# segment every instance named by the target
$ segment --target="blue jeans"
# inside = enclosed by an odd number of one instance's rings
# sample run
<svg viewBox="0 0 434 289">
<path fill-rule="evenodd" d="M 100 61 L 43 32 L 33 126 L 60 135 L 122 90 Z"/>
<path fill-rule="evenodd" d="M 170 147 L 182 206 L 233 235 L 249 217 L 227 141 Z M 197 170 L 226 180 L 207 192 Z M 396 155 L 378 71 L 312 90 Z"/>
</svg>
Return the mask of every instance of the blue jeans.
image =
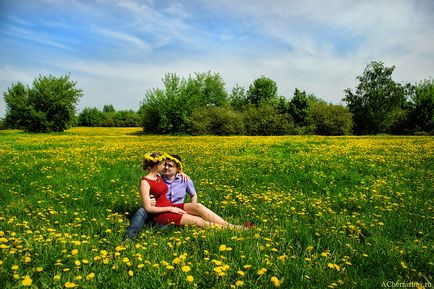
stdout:
<svg viewBox="0 0 434 289">
<path fill-rule="evenodd" d="M 134 239 L 137 235 L 143 228 L 145 222 L 148 217 L 148 215 L 142 206 L 135 213 L 132 218 L 130 224 L 130 226 L 126 229 L 126 233 L 129 239 Z"/>
</svg>

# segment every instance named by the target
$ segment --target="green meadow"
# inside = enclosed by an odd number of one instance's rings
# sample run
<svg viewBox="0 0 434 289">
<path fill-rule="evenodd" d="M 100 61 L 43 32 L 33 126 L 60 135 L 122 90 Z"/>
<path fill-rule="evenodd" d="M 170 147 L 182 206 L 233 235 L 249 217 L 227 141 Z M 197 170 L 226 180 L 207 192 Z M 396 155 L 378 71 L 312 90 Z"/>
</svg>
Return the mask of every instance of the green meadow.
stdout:
<svg viewBox="0 0 434 289">
<path fill-rule="evenodd" d="M 166 136 L 142 135 L 139 128 L 74 128 L 58 134 L 31 134 L 13 130 L 0 131 L 0 288 L 334 288 L 432 288 L 434 283 L 434 136 L 370 136 L 362 137 L 286 136 L 270 137 Z M 198 193 L 198 200 L 227 220 L 235 224 L 254 223 L 256 227 L 241 231 L 214 228 L 186 227 L 164 227 L 148 224 L 135 242 L 122 241 L 131 216 L 140 205 L 138 183 L 144 173 L 141 167 L 143 154 L 151 151 L 177 153 L 183 158 L 185 172 L 192 178 Z"/>
</svg>

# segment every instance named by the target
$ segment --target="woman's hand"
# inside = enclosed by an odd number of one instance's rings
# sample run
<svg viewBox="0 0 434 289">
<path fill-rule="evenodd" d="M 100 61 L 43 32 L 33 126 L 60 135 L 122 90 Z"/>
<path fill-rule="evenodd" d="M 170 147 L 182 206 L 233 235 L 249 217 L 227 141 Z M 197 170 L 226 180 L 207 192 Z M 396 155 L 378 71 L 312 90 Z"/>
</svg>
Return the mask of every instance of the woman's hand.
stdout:
<svg viewBox="0 0 434 289">
<path fill-rule="evenodd" d="M 175 207 L 170 207 L 170 211 L 171 213 L 182 214 L 180 215 L 186 214 L 186 211 L 182 210 L 181 208 Z"/>
</svg>

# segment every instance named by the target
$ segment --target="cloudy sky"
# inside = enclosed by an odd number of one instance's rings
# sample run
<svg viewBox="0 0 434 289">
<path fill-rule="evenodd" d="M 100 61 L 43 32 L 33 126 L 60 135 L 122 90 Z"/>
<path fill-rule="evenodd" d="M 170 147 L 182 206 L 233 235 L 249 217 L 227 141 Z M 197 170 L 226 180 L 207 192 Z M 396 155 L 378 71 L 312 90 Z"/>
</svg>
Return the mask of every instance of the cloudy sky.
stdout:
<svg viewBox="0 0 434 289">
<path fill-rule="evenodd" d="M 79 111 L 85 107 L 102 107 L 106 104 L 113 104 L 116 109 L 138 109 L 147 89 L 162 87 L 161 79 L 167 73 L 175 73 L 184 78 L 197 72 L 219 72 L 229 92 L 236 83 L 247 88 L 257 77 L 266 76 L 276 81 L 280 95 L 291 98 L 296 87 L 332 103 L 341 103 L 344 88 L 355 88 L 357 79 L 370 61 L 382 61 L 387 66 L 396 66 L 393 76 L 395 81 L 415 83 L 434 76 L 434 0 L 249 0 L 187 0 L 183 1 L 153 0 L 0 0 L 0 90 L 3 94 L 13 83 L 21 82 L 29 86 L 38 75 L 69 75 L 84 92 L 78 107 Z M 5 104 L 2 96 L 0 102 L 0 117 L 4 116 Z"/>
</svg>

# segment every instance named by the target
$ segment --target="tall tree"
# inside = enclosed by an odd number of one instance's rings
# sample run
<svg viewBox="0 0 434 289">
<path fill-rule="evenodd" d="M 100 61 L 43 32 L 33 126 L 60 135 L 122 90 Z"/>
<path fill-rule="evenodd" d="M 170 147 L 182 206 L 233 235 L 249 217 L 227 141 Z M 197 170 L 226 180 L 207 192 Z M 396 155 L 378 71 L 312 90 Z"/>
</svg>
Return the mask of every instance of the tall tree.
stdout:
<svg viewBox="0 0 434 289">
<path fill-rule="evenodd" d="M 293 118 L 294 122 L 298 125 L 303 126 L 308 125 L 311 119 L 311 111 L 310 102 L 307 95 L 305 91 L 300 91 L 300 90 L 296 88 L 294 94 L 293 98 L 290 100 L 289 105 L 289 112 Z"/>
<path fill-rule="evenodd" d="M 247 94 L 247 98 L 249 102 L 257 106 L 263 102 L 268 102 L 277 99 L 277 86 L 276 82 L 264 76 L 263 76 L 255 80 L 250 86 Z"/>
<path fill-rule="evenodd" d="M 14 128 L 24 128 L 27 126 L 28 120 L 27 116 L 30 112 L 29 107 L 28 92 L 28 88 L 24 86 L 21 82 L 12 85 L 12 87 L 8 88 L 8 91 L 4 93 L 4 98 L 6 105 L 6 111 L 5 122 L 7 127 Z"/>
<path fill-rule="evenodd" d="M 21 126 L 26 130 L 32 132 L 60 132 L 71 126 L 75 118 L 76 105 L 79 99 L 82 95 L 82 90 L 76 87 L 76 82 L 71 81 L 68 75 L 60 77 L 50 76 L 40 76 L 33 81 L 33 87 L 24 89 L 22 84 L 16 84 L 3 95 L 7 106 L 7 117 L 8 121 L 13 120 L 17 126 Z"/>
<path fill-rule="evenodd" d="M 240 86 L 237 83 L 232 89 L 232 91 L 229 97 L 229 102 L 233 109 L 239 111 L 243 109 L 248 102 L 246 94 L 244 87 Z"/>
<path fill-rule="evenodd" d="M 430 79 L 431 80 L 425 80 L 415 85 L 413 93 L 411 99 L 411 107 L 409 115 L 409 121 L 412 126 L 414 131 L 423 131 L 427 132 L 434 133 L 434 80 Z"/>
<path fill-rule="evenodd" d="M 359 82 L 354 93 L 348 87 L 345 91 L 345 97 L 342 99 L 347 103 L 349 110 L 353 113 L 354 127 L 355 133 L 362 134 L 368 134 L 386 132 L 392 127 L 400 110 L 405 101 L 405 90 L 403 86 L 392 80 L 392 76 L 395 66 L 387 67 L 381 62 L 374 62 L 368 64 L 362 75 L 357 77 Z"/>
</svg>

